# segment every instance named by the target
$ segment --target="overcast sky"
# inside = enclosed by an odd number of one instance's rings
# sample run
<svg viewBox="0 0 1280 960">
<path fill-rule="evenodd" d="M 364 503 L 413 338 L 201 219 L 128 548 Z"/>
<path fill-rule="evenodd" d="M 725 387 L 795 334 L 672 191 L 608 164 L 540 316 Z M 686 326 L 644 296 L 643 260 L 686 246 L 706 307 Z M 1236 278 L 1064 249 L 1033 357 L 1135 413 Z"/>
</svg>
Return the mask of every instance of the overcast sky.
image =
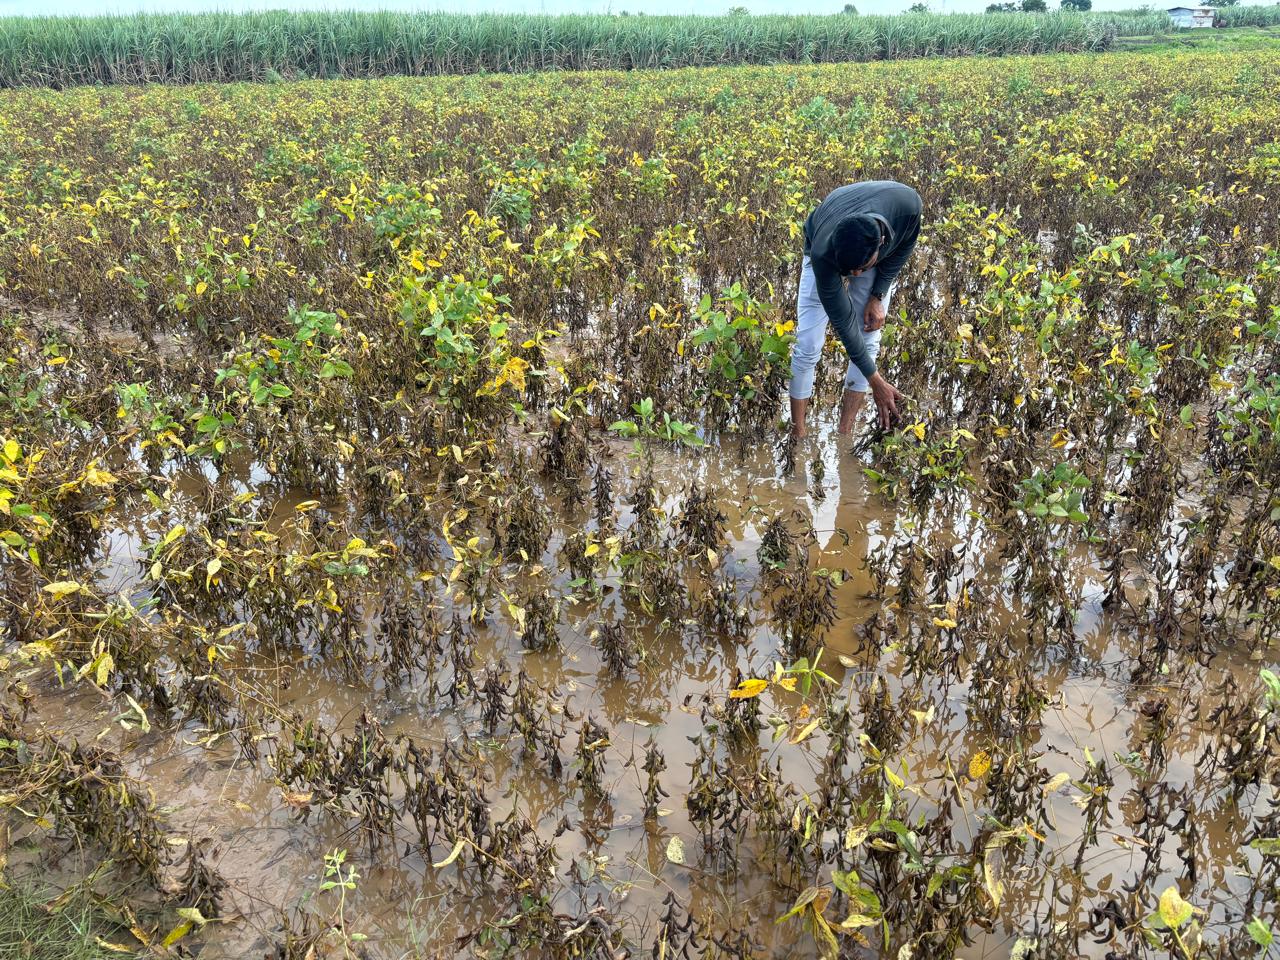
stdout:
<svg viewBox="0 0 1280 960">
<path fill-rule="evenodd" d="M 738 2 L 753 13 L 835 13 L 841 10 L 845 0 L 737 0 L 424 0 L 273 0 L 103 0 L 0 0 L 0 15 L 96 14 L 147 11 L 177 11 L 278 9 L 349 9 L 444 10 L 466 12 L 601 13 L 627 11 L 660 14 L 722 14 Z M 913 0 L 853 0 L 861 13 L 899 13 Z M 942 12 L 980 12 L 990 0 L 930 0 L 930 8 Z M 1140 6 L 1144 0 L 1095 0 L 1093 8 L 1101 10 Z M 1057 0 L 1049 0 L 1050 7 L 1057 7 Z"/>
</svg>

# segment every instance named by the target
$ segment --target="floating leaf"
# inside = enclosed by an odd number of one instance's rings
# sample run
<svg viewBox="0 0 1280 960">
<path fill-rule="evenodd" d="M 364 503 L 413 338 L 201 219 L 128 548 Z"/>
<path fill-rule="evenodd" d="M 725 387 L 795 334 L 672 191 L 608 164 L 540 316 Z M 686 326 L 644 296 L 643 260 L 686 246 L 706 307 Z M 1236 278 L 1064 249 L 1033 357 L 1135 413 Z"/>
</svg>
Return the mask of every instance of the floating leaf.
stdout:
<svg viewBox="0 0 1280 960">
<path fill-rule="evenodd" d="M 685 853 L 683 841 L 679 835 L 673 835 L 669 840 L 666 848 L 665 855 L 668 861 L 675 864 L 685 864 Z"/>
<path fill-rule="evenodd" d="M 84 589 L 82 585 L 75 581 L 58 581 L 47 584 L 43 587 L 43 591 L 52 595 L 57 598 L 70 595 Z"/>
</svg>

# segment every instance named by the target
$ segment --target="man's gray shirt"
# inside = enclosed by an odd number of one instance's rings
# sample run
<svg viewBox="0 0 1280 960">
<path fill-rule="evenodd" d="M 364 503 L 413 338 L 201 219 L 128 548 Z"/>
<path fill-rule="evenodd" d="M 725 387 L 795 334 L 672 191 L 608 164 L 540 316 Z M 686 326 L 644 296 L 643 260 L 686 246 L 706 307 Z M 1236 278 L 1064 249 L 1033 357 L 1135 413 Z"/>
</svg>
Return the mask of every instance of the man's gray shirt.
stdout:
<svg viewBox="0 0 1280 960">
<path fill-rule="evenodd" d="M 839 267 L 834 241 L 835 228 L 850 215 L 870 213 L 883 217 L 889 226 L 889 235 L 876 265 L 871 295 L 882 301 L 914 248 L 919 234 L 922 206 L 920 198 L 914 189 L 894 181 L 868 181 L 841 186 L 830 193 L 807 218 L 804 229 L 805 240 L 804 251 L 810 258 L 817 294 L 830 321 L 855 366 L 869 379 L 875 372 L 875 364 L 866 349 L 861 332 L 861 318 L 855 318 Z"/>
</svg>

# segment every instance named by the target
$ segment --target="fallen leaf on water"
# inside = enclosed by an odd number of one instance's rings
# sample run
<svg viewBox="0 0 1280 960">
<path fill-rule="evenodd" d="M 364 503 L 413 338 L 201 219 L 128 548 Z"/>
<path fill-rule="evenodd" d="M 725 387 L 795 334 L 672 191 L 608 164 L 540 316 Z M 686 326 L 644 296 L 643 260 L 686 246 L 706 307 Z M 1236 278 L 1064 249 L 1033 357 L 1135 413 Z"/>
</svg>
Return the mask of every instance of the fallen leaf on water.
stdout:
<svg viewBox="0 0 1280 960">
<path fill-rule="evenodd" d="M 685 864 L 685 855 L 683 841 L 678 835 L 673 835 L 670 839 L 667 845 L 665 855 L 667 860 L 672 863 L 679 864 Z"/>
<path fill-rule="evenodd" d="M 313 796 L 312 792 L 301 793 L 303 792 L 285 791 L 282 794 L 282 800 L 284 804 L 297 810 L 301 810 L 307 808 L 311 803 Z"/>
</svg>

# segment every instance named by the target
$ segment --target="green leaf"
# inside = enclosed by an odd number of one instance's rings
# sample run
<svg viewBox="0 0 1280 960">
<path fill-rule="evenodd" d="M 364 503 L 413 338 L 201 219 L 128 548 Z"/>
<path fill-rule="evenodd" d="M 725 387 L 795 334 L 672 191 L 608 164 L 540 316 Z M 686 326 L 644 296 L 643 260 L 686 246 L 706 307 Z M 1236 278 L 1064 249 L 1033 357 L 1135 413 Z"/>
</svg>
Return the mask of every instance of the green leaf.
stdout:
<svg viewBox="0 0 1280 960">
<path fill-rule="evenodd" d="M 1260 946 L 1264 948 L 1270 947 L 1274 941 L 1274 935 L 1269 925 L 1260 918 L 1254 917 L 1246 926 L 1246 930 L 1254 941 Z"/>
<path fill-rule="evenodd" d="M 1264 856 L 1280 856 L 1280 837 L 1261 837 L 1253 840 L 1250 844 L 1252 848 L 1257 850 Z"/>
<path fill-rule="evenodd" d="M 855 871 L 842 871 L 837 869 L 832 871 L 832 881 L 834 886 L 850 896 L 859 883 L 859 878 Z"/>
</svg>

